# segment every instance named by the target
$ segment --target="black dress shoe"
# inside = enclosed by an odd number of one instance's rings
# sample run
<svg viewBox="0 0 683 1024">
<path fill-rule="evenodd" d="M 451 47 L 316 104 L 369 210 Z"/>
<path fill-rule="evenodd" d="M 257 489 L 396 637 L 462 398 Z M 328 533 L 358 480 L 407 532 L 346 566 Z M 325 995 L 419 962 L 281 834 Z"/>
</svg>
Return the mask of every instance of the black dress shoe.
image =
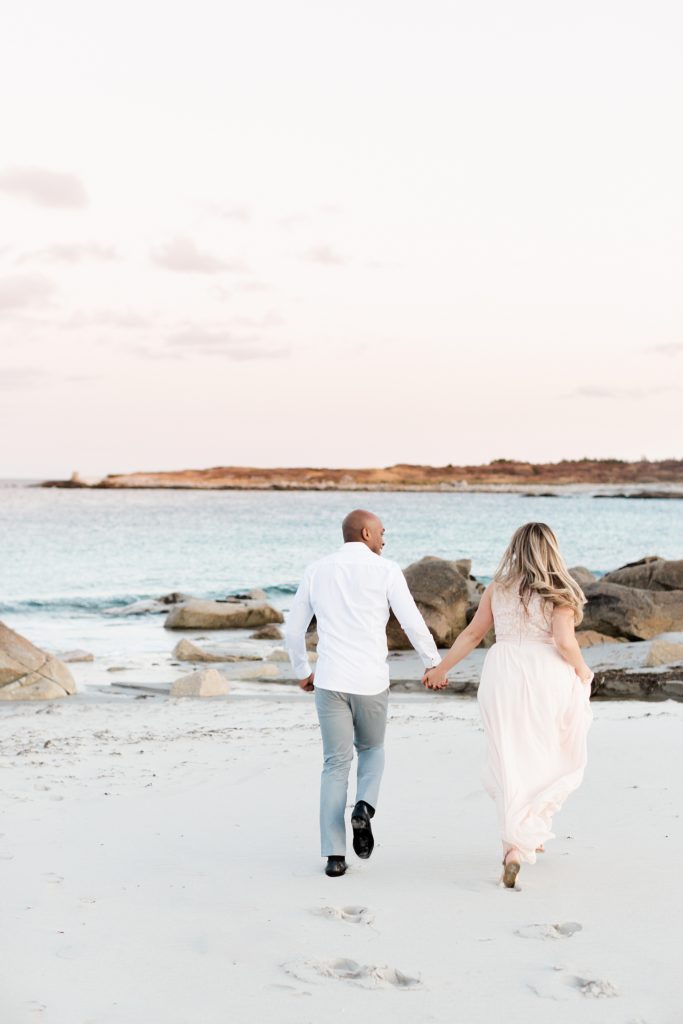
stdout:
<svg viewBox="0 0 683 1024">
<path fill-rule="evenodd" d="M 325 874 L 330 877 L 338 877 L 344 875 L 347 869 L 347 865 L 344 856 L 328 856 L 327 863 L 325 869 Z"/>
<path fill-rule="evenodd" d="M 358 801 L 353 810 L 351 820 L 353 835 L 353 848 L 357 856 L 362 859 L 367 859 L 371 856 L 374 846 L 374 839 L 371 826 L 371 819 L 374 814 L 374 809 L 364 801 Z"/>
</svg>

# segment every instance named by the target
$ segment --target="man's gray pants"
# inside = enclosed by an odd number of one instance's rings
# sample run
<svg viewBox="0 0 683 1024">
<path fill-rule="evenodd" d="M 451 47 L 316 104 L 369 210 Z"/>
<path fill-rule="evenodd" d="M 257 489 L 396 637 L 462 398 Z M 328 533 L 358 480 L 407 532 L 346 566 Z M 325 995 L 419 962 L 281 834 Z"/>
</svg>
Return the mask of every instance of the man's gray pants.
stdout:
<svg viewBox="0 0 683 1024">
<path fill-rule="evenodd" d="M 354 745 L 358 756 L 356 802 L 363 800 L 376 809 L 384 762 L 384 741 L 387 719 L 389 689 L 374 695 L 360 695 L 322 689 L 315 687 L 315 701 L 322 735 L 324 762 L 321 778 L 320 809 L 321 852 L 323 856 L 346 856 L 345 812 L 347 800 L 347 787 Z"/>
</svg>

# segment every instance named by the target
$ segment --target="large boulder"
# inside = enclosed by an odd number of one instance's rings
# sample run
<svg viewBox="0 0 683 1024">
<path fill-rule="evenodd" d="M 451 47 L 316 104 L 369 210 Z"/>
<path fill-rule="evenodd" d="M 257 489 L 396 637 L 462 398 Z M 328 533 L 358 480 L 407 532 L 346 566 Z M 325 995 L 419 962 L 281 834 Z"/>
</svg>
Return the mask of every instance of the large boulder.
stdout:
<svg viewBox="0 0 683 1024">
<path fill-rule="evenodd" d="M 576 632 L 576 638 L 580 648 L 585 648 L 598 645 L 620 643 L 627 643 L 626 638 L 610 636 L 591 630 L 584 630 L 582 629 Z"/>
<path fill-rule="evenodd" d="M 596 582 L 597 578 L 592 572 L 585 567 L 580 566 L 569 567 L 569 573 L 578 585 L 582 588 Z"/>
<path fill-rule="evenodd" d="M 27 700 L 60 698 L 75 693 L 76 685 L 69 669 L 61 661 L 39 649 L 23 637 L 0 622 L 0 700 Z"/>
<path fill-rule="evenodd" d="M 170 697 L 212 697 L 228 695 L 231 687 L 230 681 L 219 673 L 216 669 L 206 669 L 189 674 L 174 681 L 170 688 Z"/>
<path fill-rule="evenodd" d="M 473 596 L 468 579 L 469 566 L 431 556 L 427 556 L 406 567 L 405 574 L 409 589 L 417 604 L 438 647 L 449 647 L 467 624 L 467 612 Z M 392 613 L 387 628 L 388 649 L 395 650 L 408 649 L 412 645 Z"/>
<path fill-rule="evenodd" d="M 683 629 L 683 590 L 668 591 L 651 591 L 601 580 L 583 588 L 588 601 L 584 611 L 582 629 L 595 631 L 617 637 L 625 637 L 630 640 L 647 640 L 660 633 Z"/>
<path fill-rule="evenodd" d="M 174 629 L 210 629 L 255 628 L 271 623 L 282 623 L 284 619 L 282 613 L 270 605 L 264 602 L 249 600 L 209 601 L 193 599 L 174 607 L 168 615 L 164 623 L 165 628 Z"/>
<path fill-rule="evenodd" d="M 638 589 L 658 591 L 683 591 L 683 560 L 667 560 L 657 556 L 648 556 L 636 562 L 628 564 L 618 569 L 608 573 L 603 577 L 604 581 Z"/>
</svg>

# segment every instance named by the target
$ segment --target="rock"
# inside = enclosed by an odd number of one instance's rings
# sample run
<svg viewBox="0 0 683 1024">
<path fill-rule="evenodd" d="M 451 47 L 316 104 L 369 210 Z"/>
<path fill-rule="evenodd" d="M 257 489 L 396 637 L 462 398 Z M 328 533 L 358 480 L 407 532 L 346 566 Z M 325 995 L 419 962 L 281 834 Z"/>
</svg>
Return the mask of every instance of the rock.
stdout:
<svg viewBox="0 0 683 1024">
<path fill-rule="evenodd" d="M 52 679 L 34 676 L 33 681 L 19 682 L 12 683 L 0 689 L 0 700 L 43 700 L 61 698 L 67 695 L 64 688 L 58 683 Z"/>
<path fill-rule="evenodd" d="M 227 695 L 231 688 L 230 681 L 219 673 L 216 669 L 206 669 L 189 674 L 174 681 L 170 688 L 170 697 L 211 697 Z"/>
<path fill-rule="evenodd" d="M 186 629 L 190 628 L 205 629 L 253 628 L 271 623 L 282 623 L 284 619 L 280 611 L 265 603 L 250 601 L 206 601 L 194 599 L 173 607 L 164 623 L 165 628 L 174 629 Z"/>
<path fill-rule="evenodd" d="M 266 656 L 266 661 L 271 662 L 289 662 L 289 656 L 287 651 L 283 648 L 275 648 Z M 317 654 L 313 651 L 309 651 L 308 658 L 311 663 L 317 662 Z"/>
<path fill-rule="evenodd" d="M 318 636 L 317 629 L 314 629 L 307 632 L 305 639 L 305 644 L 307 651 L 317 651 L 318 641 Z"/>
<path fill-rule="evenodd" d="M 242 655 L 226 652 L 219 649 L 207 650 L 200 647 L 184 637 L 173 649 L 172 655 L 180 661 L 197 662 L 218 662 L 257 661 L 262 660 L 256 655 Z"/>
<path fill-rule="evenodd" d="M 192 600 L 192 595 L 185 594 L 181 592 L 171 592 L 171 593 L 164 595 L 158 599 L 158 602 L 166 606 L 182 603 Z"/>
<path fill-rule="evenodd" d="M 584 648 L 609 643 L 622 643 L 627 642 L 625 638 L 621 637 L 614 637 L 590 629 L 588 630 L 580 630 L 576 632 L 576 638 L 580 648 Z"/>
<path fill-rule="evenodd" d="M 467 610 L 470 603 L 468 580 L 456 563 L 432 556 L 427 556 L 405 568 L 405 574 L 408 586 L 438 646 L 449 647 L 467 624 Z M 409 649 L 411 644 L 392 613 L 387 628 L 388 645 L 390 650 Z"/>
<path fill-rule="evenodd" d="M 592 630 L 616 637 L 625 637 L 630 640 L 647 640 L 660 633 L 683 630 L 683 591 L 651 591 L 600 580 L 583 588 L 588 601 L 584 611 L 583 630 Z"/>
<path fill-rule="evenodd" d="M 637 562 L 630 563 L 605 575 L 603 581 L 639 589 L 657 591 L 683 591 L 683 560 L 666 560 L 657 556 L 649 556 Z"/>
<path fill-rule="evenodd" d="M 589 570 L 582 566 L 569 567 L 569 573 L 578 585 L 583 589 L 584 586 L 589 585 L 597 581 L 597 577 Z"/>
<path fill-rule="evenodd" d="M 67 663 L 92 662 L 94 661 L 94 656 L 92 653 L 82 650 L 77 649 L 64 652 L 58 652 L 58 656 L 61 661 Z"/>
<path fill-rule="evenodd" d="M 266 660 L 269 662 L 289 662 L 289 656 L 287 652 L 284 648 L 274 648 L 267 656 Z"/>
<path fill-rule="evenodd" d="M 619 669 L 597 670 L 592 687 L 592 695 L 601 698 L 634 699 L 661 699 L 672 698 L 679 701 L 683 700 L 683 670 L 636 671 Z"/>
<path fill-rule="evenodd" d="M 32 644 L 26 639 L 0 622 L 0 700 L 49 699 L 60 698 L 77 692 L 75 682 L 67 666 L 54 656 L 47 654 Z"/>
<path fill-rule="evenodd" d="M 269 623 L 250 635 L 250 639 L 261 640 L 280 640 L 284 638 L 282 632 L 277 625 Z"/>
<path fill-rule="evenodd" d="M 653 640 L 646 659 L 644 663 L 645 667 L 652 667 L 664 665 L 670 665 L 683 662 L 683 643 L 670 641 L 661 638 Z"/>
</svg>

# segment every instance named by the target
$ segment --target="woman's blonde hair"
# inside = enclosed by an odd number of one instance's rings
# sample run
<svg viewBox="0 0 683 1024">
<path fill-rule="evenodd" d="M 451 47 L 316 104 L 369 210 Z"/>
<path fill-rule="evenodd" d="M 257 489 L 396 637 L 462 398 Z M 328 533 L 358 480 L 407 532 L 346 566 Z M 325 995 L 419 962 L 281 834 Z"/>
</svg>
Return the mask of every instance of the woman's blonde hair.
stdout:
<svg viewBox="0 0 683 1024">
<path fill-rule="evenodd" d="M 519 527 L 515 532 L 492 579 L 504 586 L 515 586 L 526 609 L 533 593 L 555 606 L 569 606 L 573 609 L 576 626 L 583 620 L 583 609 L 586 599 L 580 587 L 571 576 L 560 552 L 557 539 L 552 529 L 545 523 L 531 522 Z"/>
</svg>

